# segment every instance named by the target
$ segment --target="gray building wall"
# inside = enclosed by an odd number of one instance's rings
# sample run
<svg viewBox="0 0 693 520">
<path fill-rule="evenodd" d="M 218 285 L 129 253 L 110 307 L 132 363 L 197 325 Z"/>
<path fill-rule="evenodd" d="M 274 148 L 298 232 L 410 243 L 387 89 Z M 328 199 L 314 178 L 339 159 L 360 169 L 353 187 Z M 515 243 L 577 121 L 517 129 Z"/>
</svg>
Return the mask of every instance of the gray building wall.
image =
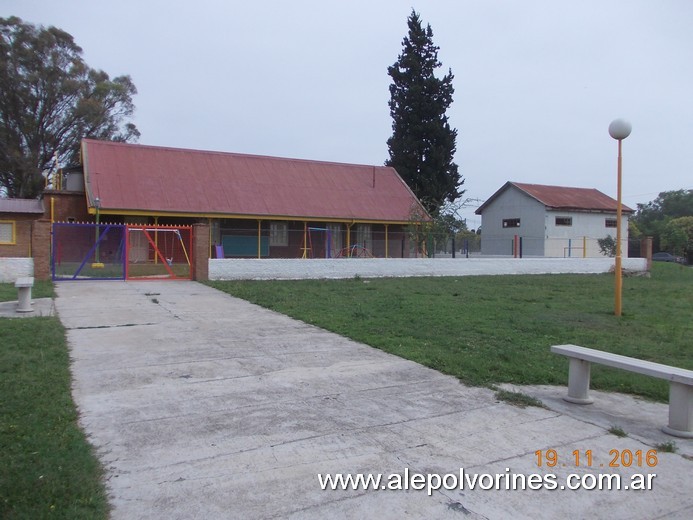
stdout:
<svg viewBox="0 0 693 520">
<path fill-rule="evenodd" d="M 482 255 L 513 255 L 513 239 L 515 235 L 523 237 L 523 256 L 544 256 L 545 216 L 545 207 L 535 199 L 518 190 L 514 187 L 510 187 L 498 196 L 482 213 L 481 251 Z M 503 227 L 503 220 L 520 218 L 520 227 Z"/>
</svg>

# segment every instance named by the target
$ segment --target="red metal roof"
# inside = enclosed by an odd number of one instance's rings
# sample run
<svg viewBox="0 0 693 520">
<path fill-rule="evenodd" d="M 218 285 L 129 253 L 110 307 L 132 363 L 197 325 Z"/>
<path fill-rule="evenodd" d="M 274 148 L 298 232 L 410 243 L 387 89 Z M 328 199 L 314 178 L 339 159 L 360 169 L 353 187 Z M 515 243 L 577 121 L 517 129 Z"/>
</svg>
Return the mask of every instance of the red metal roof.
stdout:
<svg viewBox="0 0 693 520">
<path fill-rule="evenodd" d="M 543 185 L 512 182 L 508 182 L 496 192 L 476 210 L 475 214 L 481 214 L 486 207 L 503 192 L 513 186 L 551 209 L 587 211 L 617 212 L 617 200 L 614 199 L 595 189 Z M 634 210 L 622 204 L 622 212 L 631 214 Z"/>
<path fill-rule="evenodd" d="M 83 143 L 83 162 L 88 199 L 93 207 L 95 198 L 99 197 L 101 212 L 127 211 L 158 215 L 167 213 L 237 215 L 267 217 L 317 218 L 384 221 L 409 221 L 413 209 L 421 204 L 392 167 L 357 165 L 228 153 L 147 146 L 85 139 Z"/>
<path fill-rule="evenodd" d="M 44 214 L 44 209 L 43 204 L 41 200 L 33 199 L 0 198 L 0 213 L 14 213 L 37 214 Z"/>
</svg>

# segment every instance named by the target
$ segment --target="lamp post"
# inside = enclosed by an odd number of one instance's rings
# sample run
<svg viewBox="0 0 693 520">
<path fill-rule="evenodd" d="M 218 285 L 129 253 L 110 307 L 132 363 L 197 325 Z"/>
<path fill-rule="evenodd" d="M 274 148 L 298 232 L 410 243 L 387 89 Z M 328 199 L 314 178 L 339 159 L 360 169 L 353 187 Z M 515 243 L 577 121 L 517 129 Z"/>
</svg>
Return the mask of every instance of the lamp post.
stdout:
<svg viewBox="0 0 693 520">
<path fill-rule="evenodd" d="M 630 123 L 622 119 L 616 119 L 610 124 L 608 129 L 610 136 L 618 141 L 617 191 L 617 230 L 616 247 L 615 270 L 615 316 L 621 316 L 622 312 L 622 255 L 621 251 L 622 221 L 622 140 L 629 136 L 632 128 Z"/>
<path fill-rule="evenodd" d="M 96 216 L 95 238 L 96 242 L 95 257 L 95 261 L 92 267 L 101 267 L 100 261 L 99 248 L 100 222 L 100 216 L 99 212 L 101 203 L 99 196 L 94 199 L 95 212 Z"/>
</svg>

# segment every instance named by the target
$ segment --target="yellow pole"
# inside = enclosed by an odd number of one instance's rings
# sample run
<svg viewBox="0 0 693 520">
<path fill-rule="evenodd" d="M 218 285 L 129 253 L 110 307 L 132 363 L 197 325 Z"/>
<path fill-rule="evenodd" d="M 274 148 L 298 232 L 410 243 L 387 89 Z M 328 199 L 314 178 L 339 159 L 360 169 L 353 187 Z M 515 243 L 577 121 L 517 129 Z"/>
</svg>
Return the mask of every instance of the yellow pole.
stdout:
<svg viewBox="0 0 693 520">
<path fill-rule="evenodd" d="M 351 257 L 351 226 L 352 224 L 347 223 L 347 245 L 346 243 L 347 249 L 347 253 L 348 257 Z"/>
<path fill-rule="evenodd" d="M 308 244 L 307 243 L 307 222 L 304 222 L 304 226 L 303 247 L 303 252 L 302 257 L 303 259 L 307 259 Z"/>
<path fill-rule="evenodd" d="M 617 236 L 615 266 L 615 316 L 622 316 L 622 266 L 621 247 L 622 225 L 621 226 L 622 213 L 622 139 L 618 139 L 618 145 L 617 202 Z"/>
<path fill-rule="evenodd" d="M 262 258 L 261 257 L 261 220 L 258 219 L 258 228 L 257 245 L 258 259 Z"/>
<path fill-rule="evenodd" d="M 388 237 L 388 224 L 385 224 L 385 258 L 388 258 L 389 256 Z"/>
<path fill-rule="evenodd" d="M 157 250 L 159 250 L 158 243 L 158 216 L 155 216 L 154 219 L 155 230 L 154 237 L 155 246 Z M 158 256 L 156 253 L 154 256 L 154 263 L 158 265 Z"/>
</svg>

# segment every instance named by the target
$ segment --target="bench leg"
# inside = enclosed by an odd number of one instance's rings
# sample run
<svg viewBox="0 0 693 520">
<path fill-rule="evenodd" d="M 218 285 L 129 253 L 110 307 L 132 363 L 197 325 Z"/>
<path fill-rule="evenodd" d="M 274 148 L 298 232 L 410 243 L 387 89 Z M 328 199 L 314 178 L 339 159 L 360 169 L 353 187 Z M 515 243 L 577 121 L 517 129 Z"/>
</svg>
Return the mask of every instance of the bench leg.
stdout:
<svg viewBox="0 0 693 520">
<path fill-rule="evenodd" d="M 670 382 L 669 411 L 669 421 L 668 426 L 664 427 L 663 431 L 670 435 L 683 438 L 693 438 L 693 386 L 675 382 Z"/>
<path fill-rule="evenodd" d="M 18 290 L 18 305 L 16 311 L 19 312 L 32 312 L 33 310 L 31 306 L 31 287 L 19 287 Z"/>
<path fill-rule="evenodd" d="M 590 375 L 590 362 L 575 358 L 570 358 L 569 371 L 568 395 L 564 397 L 565 401 L 578 404 L 590 404 L 594 401 L 589 397 Z"/>
</svg>

